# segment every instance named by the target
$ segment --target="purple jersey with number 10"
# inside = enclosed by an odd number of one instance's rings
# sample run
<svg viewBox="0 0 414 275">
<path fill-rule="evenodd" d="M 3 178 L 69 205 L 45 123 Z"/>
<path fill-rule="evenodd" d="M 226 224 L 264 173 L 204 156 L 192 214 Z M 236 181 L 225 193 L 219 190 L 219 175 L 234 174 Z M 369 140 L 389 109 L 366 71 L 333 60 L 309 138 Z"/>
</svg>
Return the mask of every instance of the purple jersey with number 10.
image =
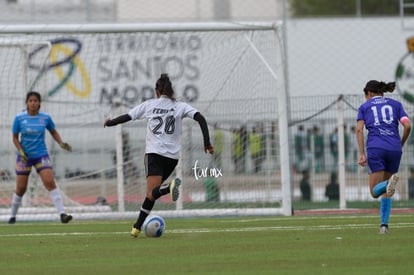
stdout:
<svg viewBox="0 0 414 275">
<path fill-rule="evenodd" d="M 367 143 L 366 148 L 378 148 L 390 151 L 402 151 L 401 141 L 398 128 L 400 120 L 404 117 L 408 117 L 401 103 L 390 98 L 385 98 L 380 96 L 376 96 L 367 101 L 359 107 L 357 120 L 363 120 L 368 131 Z"/>
</svg>

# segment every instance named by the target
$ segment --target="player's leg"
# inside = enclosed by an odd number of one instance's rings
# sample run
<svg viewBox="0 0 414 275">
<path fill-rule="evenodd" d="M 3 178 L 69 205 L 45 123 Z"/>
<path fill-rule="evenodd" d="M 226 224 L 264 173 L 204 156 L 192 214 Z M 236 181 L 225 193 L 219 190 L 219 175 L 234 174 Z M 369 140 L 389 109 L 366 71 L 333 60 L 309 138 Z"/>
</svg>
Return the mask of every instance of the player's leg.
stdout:
<svg viewBox="0 0 414 275">
<path fill-rule="evenodd" d="M 137 220 L 133 227 L 131 232 L 131 236 L 136 237 L 139 235 L 142 226 L 146 218 L 150 213 L 154 205 L 156 200 L 163 195 L 170 193 L 172 189 L 172 192 L 178 197 L 178 187 L 181 182 L 177 179 L 173 180 L 170 184 L 162 184 L 171 174 L 175 167 L 178 162 L 178 160 L 168 158 L 155 154 L 146 154 L 144 159 L 145 163 L 146 172 L 147 178 L 147 182 L 146 197 L 141 207 L 139 215 Z"/>
<path fill-rule="evenodd" d="M 35 167 L 41 179 L 43 184 L 48 191 L 51 198 L 60 215 L 60 219 L 62 223 L 68 223 L 73 217 L 65 213 L 65 210 L 62 197 L 61 196 L 59 188 L 56 185 L 54 177 L 52 168 L 48 157 L 44 157 L 39 160 Z"/>
<path fill-rule="evenodd" d="M 142 203 L 138 217 L 131 230 L 130 235 L 134 237 L 138 237 L 142 226 L 146 218 L 150 213 L 155 203 L 155 200 L 152 194 L 152 190 L 156 187 L 161 185 L 162 181 L 162 165 L 157 154 L 145 154 L 144 160 L 145 170 L 147 181 L 146 196 L 143 203 Z"/>
<path fill-rule="evenodd" d="M 162 180 L 162 184 L 152 189 L 152 195 L 155 200 L 164 195 L 170 194 L 172 201 L 176 201 L 179 196 L 179 187 L 181 183 L 181 180 L 177 178 L 174 179 L 170 182 L 165 182 L 170 176 L 173 172 L 175 168 L 178 163 L 178 160 L 160 156 L 157 157 L 161 158 L 159 160 L 163 165 L 161 170 Z"/>
<path fill-rule="evenodd" d="M 380 202 L 380 232 L 381 234 L 385 234 L 388 233 L 388 223 L 392 205 L 392 199 L 385 194 L 381 197 Z"/>
<path fill-rule="evenodd" d="M 372 172 L 369 176 L 370 193 L 373 198 L 377 198 L 379 197 L 386 192 L 386 187 L 388 183 L 388 181 L 384 179 L 384 174 L 385 172 L 383 170 L 381 171 Z"/>
<path fill-rule="evenodd" d="M 391 211 L 392 205 L 392 197 L 395 192 L 395 188 L 398 181 L 398 177 L 396 173 L 398 172 L 402 154 L 399 152 L 389 152 L 390 161 L 387 161 L 384 174 L 384 178 L 388 180 L 388 183 L 386 187 L 386 191 L 381 198 L 380 205 L 380 223 L 381 221 L 380 230 L 380 234 L 388 234 L 388 223 Z"/>
<path fill-rule="evenodd" d="M 388 197 L 392 197 L 394 195 L 396 186 L 398 182 L 399 178 L 397 174 L 396 173 L 398 172 L 402 155 L 402 152 L 397 152 L 391 151 L 393 152 L 389 152 L 389 160 L 386 165 L 386 169 L 385 170 L 390 172 L 386 175 L 389 178 L 388 183 L 386 191 Z"/>
<path fill-rule="evenodd" d="M 152 195 L 152 190 L 158 186 L 160 186 L 162 181 L 162 176 L 147 176 L 147 181 L 146 196 L 142 205 L 141 206 L 139 214 L 137 220 L 133 226 L 131 233 L 131 236 L 136 237 L 138 237 L 139 234 L 142 226 L 145 220 L 152 210 L 153 207 L 155 203 L 155 199 Z"/>
<path fill-rule="evenodd" d="M 8 222 L 9 224 L 13 224 L 16 222 L 16 218 L 18 210 L 21 204 L 23 195 L 24 195 L 27 189 L 29 175 L 17 175 L 16 178 L 16 189 L 14 193 L 13 194 L 11 206 L 11 213 L 10 218 Z"/>
<path fill-rule="evenodd" d="M 371 196 L 374 198 L 378 198 L 379 197 L 386 192 L 386 188 L 388 183 L 388 178 L 385 177 L 387 155 L 387 151 L 380 149 L 375 148 L 367 149 L 367 162 L 369 169 L 371 172 L 369 175 L 369 183 Z"/>
<path fill-rule="evenodd" d="M 146 197 L 141 207 L 139 215 L 137 220 L 132 229 L 131 234 L 133 237 L 137 237 L 139 234 L 142 226 L 145 220 L 152 210 L 156 200 L 160 197 L 161 192 L 167 192 L 164 194 L 170 193 L 170 189 L 176 190 L 180 184 L 180 179 L 175 179 L 168 184 L 166 188 L 160 189 L 162 180 L 163 180 L 161 176 L 147 176 L 147 188 Z M 178 191 L 172 191 L 172 193 L 177 193 L 178 198 Z M 154 193 L 158 194 L 154 197 Z"/>
<path fill-rule="evenodd" d="M 387 234 L 388 232 L 388 223 L 392 205 L 392 201 L 391 196 L 388 196 L 388 192 L 385 192 L 382 196 L 380 200 L 380 234 Z M 394 175 L 388 172 L 385 172 L 384 175 L 385 179 L 387 179 L 387 190 L 393 179 Z"/>
<path fill-rule="evenodd" d="M 8 222 L 10 224 L 14 224 L 16 221 L 16 216 L 19 208 L 21 204 L 22 198 L 26 191 L 27 190 L 28 180 L 32 167 L 32 160 L 27 160 L 25 161 L 21 160 L 20 156 L 17 156 L 15 169 L 16 175 L 16 189 L 14 195 L 13 193 L 11 208 L 11 216 Z"/>
</svg>

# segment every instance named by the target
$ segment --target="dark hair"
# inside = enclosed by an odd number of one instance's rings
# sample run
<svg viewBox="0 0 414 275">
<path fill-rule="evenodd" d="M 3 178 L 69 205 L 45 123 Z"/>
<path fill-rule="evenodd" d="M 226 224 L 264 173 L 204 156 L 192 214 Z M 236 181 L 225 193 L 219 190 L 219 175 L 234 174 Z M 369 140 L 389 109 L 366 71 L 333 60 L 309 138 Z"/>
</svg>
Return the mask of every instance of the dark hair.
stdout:
<svg viewBox="0 0 414 275">
<path fill-rule="evenodd" d="M 172 84 L 169 78 L 168 74 L 164 74 L 166 73 L 162 74 L 161 74 L 160 78 L 157 80 L 155 88 L 161 95 L 165 95 L 170 98 L 170 99 L 175 100 L 174 93 L 174 91 L 172 87 Z"/>
<path fill-rule="evenodd" d="M 26 104 L 31 96 L 35 96 L 39 101 L 40 103 L 41 101 L 41 97 L 40 93 L 39 93 L 35 91 L 32 91 L 28 92 L 26 96 L 26 102 L 25 100 Z"/>
<path fill-rule="evenodd" d="M 392 93 L 394 90 L 396 85 L 395 82 L 391 82 L 387 83 L 381 81 L 381 82 L 375 80 L 371 80 L 367 82 L 364 89 L 363 90 L 366 95 L 369 91 L 370 92 L 377 94 L 382 94 L 386 92 L 388 92 Z"/>
<path fill-rule="evenodd" d="M 40 104 L 41 102 L 41 97 L 40 93 L 39 93 L 35 91 L 31 91 L 27 93 L 26 98 L 26 105 L 28 102 L 29 98 L 33 96 L 37 98 Z M 40 105 L 39 103 L 39 106 L 38 111 L 39 111 L 41 106 Z"/>
</svg>

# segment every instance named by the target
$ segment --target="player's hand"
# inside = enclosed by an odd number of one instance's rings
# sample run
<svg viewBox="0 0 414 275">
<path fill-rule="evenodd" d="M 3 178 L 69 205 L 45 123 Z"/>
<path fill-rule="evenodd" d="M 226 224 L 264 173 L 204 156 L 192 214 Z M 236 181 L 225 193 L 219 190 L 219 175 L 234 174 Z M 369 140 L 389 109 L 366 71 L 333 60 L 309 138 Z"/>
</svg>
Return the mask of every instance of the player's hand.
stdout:
<svg viewBox="0 0 414 275">
<path fill-rule="evenodd" d="M 106 118 L 104 122 L 104 128 L 107 127 L 107 123 L 111 120 L 108 118 Z"/>
<path fill-rule="evenodd" d="M 67 151 L 71 152 L 72 150 L 72 146 L 70 144 L 63 142 L 62 142 L 59 144 L 61 148 Z"/>
<path fill-rule="evenodd" d="M 25 152 L 24 152 L 21 148 L 18 152 L 20 156 L 20 159 L 22 163 L 26 163 L 28 160 L 28 158 Z"/>
<path fill-rule="evenodd" d="M 367 163 L 365 155 L 361 155 L 359 158 L 358 164 L 363 167 L 365 167 L 366 163 Z"/>
<path fill-rule="evenodd" d="M 207 153 L 214 154 L 214 147 L 211 145 L 207 145 L 209 146 L 205 146 L 204 150 L 206 154 Z"/>
</svg>

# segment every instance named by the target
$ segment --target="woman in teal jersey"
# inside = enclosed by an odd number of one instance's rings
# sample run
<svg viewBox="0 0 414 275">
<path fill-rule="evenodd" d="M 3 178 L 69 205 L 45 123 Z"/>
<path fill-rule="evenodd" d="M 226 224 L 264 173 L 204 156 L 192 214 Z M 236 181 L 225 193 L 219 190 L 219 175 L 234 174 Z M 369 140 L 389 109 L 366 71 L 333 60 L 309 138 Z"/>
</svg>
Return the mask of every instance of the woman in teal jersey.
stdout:
<svg viewBox="0 0 414 275">
<path fill-rule="evenodd" d="M 13 137 L 13 142 L 17 150 L 16 167 L 16 189 L 12 199 L 11 216 L 8 223 L 13 225 L 16 221 L 16 216 L 23 197 L 27 189 L 29 176 L 33 167 L 35 168 L 41 179 L 46 189 L 50 192 L 50 196 L 60 215 L 60 219 L 62 223 L 68 223 L 73 217 L 65 213 L 63 202 L 60 192 L 56 185 L 49 156 L 45 142 L 45 131 L 48 130 L 54 139 L 60 146 L 63 150 L 71 151 L 72 149 L 70 145 L 62 141 L 60 136 L 50 115 L 40 111 L 41 96 L 38 92 L 32 91 L 26 95 L 26 103 L 27 109 L 21 113 L 17 114 L 14 120 L 12 131 Z"/>
</svg>

